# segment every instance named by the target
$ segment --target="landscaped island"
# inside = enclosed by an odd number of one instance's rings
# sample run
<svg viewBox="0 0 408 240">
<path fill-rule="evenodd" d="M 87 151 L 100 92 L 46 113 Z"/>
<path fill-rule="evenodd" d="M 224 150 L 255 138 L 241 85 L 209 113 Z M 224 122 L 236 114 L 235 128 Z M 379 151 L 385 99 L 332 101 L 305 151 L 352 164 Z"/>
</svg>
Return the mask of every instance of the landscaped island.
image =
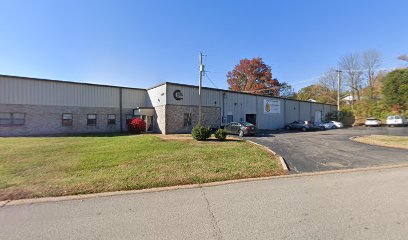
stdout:
<svg viewBox="0 0 408 240">
<path fill-rule="evenodd" d="M 231 139 L 223 142 L 209 140 L 209 141 L 198 142 L 189 138 L 173 139 L 164 139 L 158 136 L 148 135 L 93 135 L 89 136 L 53 137 L 34 137 L 0 138 L 0 200 L 53 196 L 148 188 L 236 179 L 254 177 L 278 175 L 285 173 L 276 158 L 254 146 L 244 141 Z"/>
<path fill-rule="evenodd" d="M 365 136 L 353 138 L 355 141 L 363 143 L 375 145 L 387 147 L 393 147 L 397 148 L 408 149 L 408 136 L 396 136 L 376 135 L 371 135 L 369 136 Z"/>
</svg>

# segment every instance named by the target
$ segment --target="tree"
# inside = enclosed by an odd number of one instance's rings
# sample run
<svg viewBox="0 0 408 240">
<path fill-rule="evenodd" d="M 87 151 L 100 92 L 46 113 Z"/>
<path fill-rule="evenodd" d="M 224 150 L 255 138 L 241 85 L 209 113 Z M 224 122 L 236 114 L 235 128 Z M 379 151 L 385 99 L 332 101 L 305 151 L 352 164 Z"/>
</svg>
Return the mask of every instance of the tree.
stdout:
<svg viewBox="0 0 408 240">
<path fill-rule="evenodd" d="M 319 80 L 319 85 L 328 89 L 331 91 L 337 92 L 338 86 L 338 74 L 336 70 L 337 69 L 331 68 L 327 70 Z"/>
<path fill-rule="evenodd" d="M 315 100 L 319 102 L 331 104 L 336 104 L 337 100 L 337 98 L 336 93 L 327 88 L 320 85 L 315 84 L 302 88 L 296 95 L 296 99 L 307 101 L 311 99 Z"/>
<path fill-rule="evenodd" d="M 383 80 L 383 87 L 382 91 L 384 96 L 385 101 L 396 111 L 400 112 L 408 110 L 408 69 L 396 69 L 385 76 Z"/>
<path fill-rule="evenodd" d="M 353 99 L 357 96 L 357 100 L 360 100 L 361 96 L 361 91 L 363 87 L 362 75 L 363 73 L 361 69 L 360 57 L 356 54 L 348 54 L 342 58 L 339 64 L 343 72 L 344 79 L 346 84 L 349 88 Z"/>
<path fill-rule="evenodd" d="M 291 98 L 295 98 L 296 96 L 296 94 L 292 86 L 288 84 L 285 82 L 284 82 L 279 85 L 279 95 L 280 97 Z"/>
<path fill-rule="evenodd" d="M 279 92 L 280 86 L 278 79 L 272 79 L 271 67 L 263 62 L 262 58 L 258 57 L 251 59 L 242 59 L 238 65 L 236 65 L 232 71 L 228 72 L 227 76 L 227 80 L 230 90 L 235 91 L 248 92 L 262 94 L 272 96 L 277 96 Z"/>
<path fill-rule="evenodd" d="M 362 64 L 366 74 L 369 98 L 373 98 L 374 96 L 374 90 L 376 83 L 376 75 L 375 77 L 376 70 L 381 64 L 380 56 L 378 52 L 375 50 L 368 50 L 363 53 L 363 60 Z"/>
</svg>

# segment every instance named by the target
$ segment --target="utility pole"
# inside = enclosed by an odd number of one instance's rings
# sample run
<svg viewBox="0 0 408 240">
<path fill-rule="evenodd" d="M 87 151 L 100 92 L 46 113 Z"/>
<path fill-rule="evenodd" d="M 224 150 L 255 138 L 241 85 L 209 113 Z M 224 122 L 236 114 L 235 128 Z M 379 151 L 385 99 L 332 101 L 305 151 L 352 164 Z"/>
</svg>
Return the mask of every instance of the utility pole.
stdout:
<svg viewBox="0 0 408 240">
<path fill-rule="evenodd" d="M 201 51 L 200 53 L 199 60 L 199 74 L 200 72 L 199 79 L 199 120 L 198 122 L 201 126 L 202 122 L 202 79 L 204 71 L 204 66 L 202 60 L 203 55 Z"/>
<path fill-rule="evenodd" d="M 342 71 L 340 69 L 336 71 L 338 74 L 338 81 L 337 98 L 337 120 L 340 121 L 340 102 L 341 86 L 341 75 Z"/>
</svg>

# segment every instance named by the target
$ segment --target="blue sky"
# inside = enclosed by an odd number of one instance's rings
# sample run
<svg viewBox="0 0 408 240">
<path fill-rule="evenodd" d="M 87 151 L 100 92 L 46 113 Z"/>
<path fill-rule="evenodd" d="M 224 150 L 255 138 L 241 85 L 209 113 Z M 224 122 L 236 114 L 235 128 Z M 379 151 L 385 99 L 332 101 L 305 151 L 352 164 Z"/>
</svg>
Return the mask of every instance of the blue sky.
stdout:
<svg viewBox="0 0 408 240">
<path fill-rule="evenodd" d="M 336 66 L 339 58 L 348 53 L 361 52 L 368 49 L 377 49 L 382 55 L 384 68 L 402 66 L 402 62 L 396 59 L 399 54 L 408 53 L 408 0 L 368 1 L 231 1 L 176 1 L 101 1 L 53 0 L 49 1 L 33 0 L 0 0 L 0 74 L 4 74 L 137 87 L 149 87 L 165 81 L 193 84 L 198 82 L 198 55 L 201 50 L 206 54 L 205 60 L 206 68 L 216 87 L 226 88 L 226 74 L 243 58 L 262 57 L 272 68 L 273 77 L 291 84 L 297 89 L 310 84 L 329 67 Z M 204 85 L 214 87 L 208 78 L 204 78 Z"/>
</svg>

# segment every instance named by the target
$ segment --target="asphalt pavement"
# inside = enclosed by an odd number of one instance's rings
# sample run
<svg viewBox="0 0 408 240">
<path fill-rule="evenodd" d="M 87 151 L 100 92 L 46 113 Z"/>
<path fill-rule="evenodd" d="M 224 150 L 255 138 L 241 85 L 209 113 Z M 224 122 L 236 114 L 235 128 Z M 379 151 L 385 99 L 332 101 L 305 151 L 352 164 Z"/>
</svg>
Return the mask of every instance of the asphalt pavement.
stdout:
<svg viewBox="0 0 408 240">
<path fill-rule="evenodd" d="M 6 205 L 0 208 L 0 240 L 64 239 L 183 239 L 405 239 L 408 234 L 408 168 L 389 169 L 307 176 L 294 175 L 284 178 L 230 184 L 217 186 L 159 192 L 124 195 L 77 200 L 19 205 L 15 206 Z"/>
<path fill-rule="evenodd" d="M 391 135 L 408 136 L 408 127 L 397 127 L 393 128 L 383 127 L 374 128 L 358 127 L 320 131 L 312 131 L 308 132 L 292 131 L 276 131 L 262 132 L 255 137 L 247 137 L 247 139 L 263 145 L 269 148 L 283 157 L 291 173 L 312 172 L 346 169 L 380 166 L 398 164 L 408 164 L 408 150 L 390 148 L 386 147 L 374 146 L 356 142 L 350 140 L 350 137 L 370 135 Z"/>
</svg>

